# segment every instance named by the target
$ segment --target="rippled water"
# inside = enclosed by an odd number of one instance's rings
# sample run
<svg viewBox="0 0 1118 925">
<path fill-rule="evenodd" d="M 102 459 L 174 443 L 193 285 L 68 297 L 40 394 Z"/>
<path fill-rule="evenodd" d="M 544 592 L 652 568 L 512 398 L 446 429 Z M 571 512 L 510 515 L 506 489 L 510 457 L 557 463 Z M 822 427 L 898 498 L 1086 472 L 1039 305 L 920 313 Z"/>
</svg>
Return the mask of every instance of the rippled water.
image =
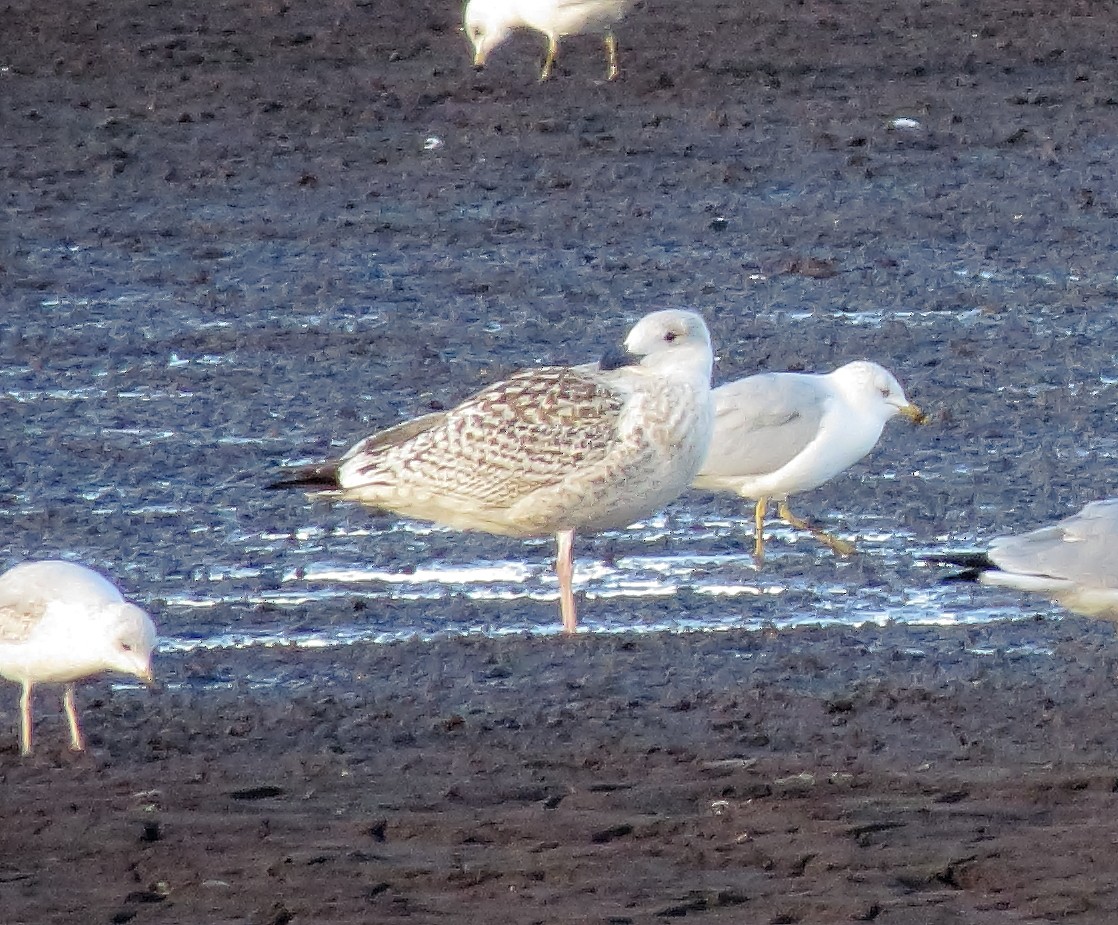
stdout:
<svg viewBox="0 0 1118 925">
<path fill-rule="evenodd" d="M 169 594 L 164 607 L 181 613 L 248 603 L 264 605 L 281 615 L 273 625 L 165 641 L 167 649 L 282 644 L 313 647 L 369 641 L 380 642 L 444 635 L 558 633 L 558 585 L 552 569 L 550 544 L 525 543 L 523 560 L 434 561 L 398 572 L 362 566 L 359 560 L 320 558 L 332 540 L 341 545 L 359 536 L 371 543 L 405 542 L 418 554 L 423 545 L 405 537 L 415 527 L 401 522 L 386 531 L 335 531 L 328 537 L 301 531 L 294 535 L 262 535 L 248 539 L 261 548 L 283 549 L 300 564 L 289 566 L 267 590 L 245 593 L 241 580 L 261 577 L 261 570 L 220 567 L 206 568 L 189 593 Z M 962 624 L 1024 617 L 1021 605 L 1011 598 L 985 601 L 958 586 L 938 583 L 936 573 L 922 568 L 916 576 L 920 583 L 901 587 L 866 587 L 844 581 L 846 565 L 836 561 L 827 580 L 821 582 L 816 574 L 782 577 L 781 566 L 788 558 L 805 558 L 801 545 L 812 542 L 778 527 L 769 531 L 772 542 L 765 567 L 757 570 L 748 552 L 718 554 L 704 553 L 704 535 L 722 540 L 747 536 L 748 520 L 690 522 L 684 530 L 658 519 L 625 531 L 628 547 L 672 535 L 677 540 L 674 554 L 628 554 L 606 561 L 577 557 L 574 585 L 580 599 L 580 626 L 591 632 L 642 632 L 780 628 L 823 623 L 858 625 L 868 623 Z M 454 598 L 477 602 L 482 612 L 488 602 L 547 601 L 554 609 L 553 618 L 498 617 L 431 627 L 431 621 L 383 623 L 365 616 L 360 623 L 323 628 L 283 626 L 283 609 L 349 599 L 359 596 L 375 614 L 378 602 L 425 602 L 433 609 Z M 902 533 L 861 535 L 863 555 L 894 566 L 910 567 L 914 561 L 913 538 Z M 671 600 L 685 594 L 693 604 L 684 612 L 646 618 L 639 602 L 653 598 Z M 783 553 L 773 548 L 782 542 L 793 544 Z M 629 605 L 622 611 L 613 605 L 621 599 Z M 693 615 L 695 597 L 704 602 Z"/>
<path fill-rule="evenodd" d="M 466 536 L 432 526 L 370 515 L 354 505 L 307 503 L 299 494 L 262 491 L 269 469 L 298 455 L 336 452 L 373 428 L 360 409 L 385 393 L 360 382 L 345 395 L 348 417 L 316 410 L 339 407 L 334 392 L 354 374 L 345 356 L 324 367 L 303 355 L 290 362 L 278 348 L 289 335 L 370 333 L 384 322 L 377 314 L 354 309 L 295 316 L 277 309 L 230 319 L 129 291 L 110 298 L 44 299 L 5 344 L 0 389 L 12 430 L 21 436 L 9 448 L 11 480 L 5 511 L 9 560 L 62 554 L 101 568 L 158 616 L 165 650 L 264 645 L 320 646 L 454 634 L 556 633 L 559 628 L 553 542 Z M 860 553 L 840 561 L 809 539 L 770 521 L 767 562 L 759 570 L 750 558 L 752 517 L 737 500 L 688 496 L 663 514 L 622 532 L 575 540 L 581 627 L 590 632 L 713 631 L 733 627 L 778 629 L 809 623 L 976 623 L 1057 611 L 1045 603 L 1006 592 L 940 583 L 941 572 L 920 563 L 920 553 L 939 547 L 966 547 L 982 539 L 1005 510 L 968 487 L 969 514 L 956 510 L 958 485 L 973 486 L 999 470 L 1012 491 L 1030 477 L 1008 469 L 1004 442 L 989 441 L 947 452 L 894 423 L 870 460 L 795 506 L 841 535 L 857 535 Z M 808 329 L 902 323 L 908 332 L 944 341 L 966 330 L 988 337 L 998 322 L 970 309 L 958 312 L 784 313 L 780 324 Z M 1114 370 L 1086 370 L 1071 384 L 1009 376 L 990 391 L 1029 401 L 1051 389 L 1095 403 L 1114 399 Z M 1032 321 L 1049 338 L 1074 336 L 1058 315 Z M 404 390 L 392 400 L 403 415 L 421 409 L 420 397 Z M 998 281 L 993 271 L 948 269 L 984 286 Z M 1114 456 L 1114 439 L 1083 450 L 1089 461 Z M 923 520 L 921 491 L 933 492 L 941 509 Z M 952 515 L 967 528 L 950 534 L 936 527 Z M 1047 285 L 1075 286 L 1079 280 L 1033 276 Z"/>
</svg>

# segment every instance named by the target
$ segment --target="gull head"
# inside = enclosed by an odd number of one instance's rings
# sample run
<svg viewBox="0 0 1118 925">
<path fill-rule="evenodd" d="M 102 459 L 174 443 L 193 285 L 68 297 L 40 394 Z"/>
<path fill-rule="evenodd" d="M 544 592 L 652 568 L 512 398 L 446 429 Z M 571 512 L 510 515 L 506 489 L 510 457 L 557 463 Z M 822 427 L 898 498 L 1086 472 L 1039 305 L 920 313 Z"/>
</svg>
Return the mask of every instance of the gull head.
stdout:
<svg viewBox="0 0 1118 925">
<path fill-rule="evenodd" d="M 922 411 L 908 400 L 902 387 L 893 374 L 876 363 L 865 361 L 855 361 L 842 366 L 830 375 L 851 404 L 869 413 L 877 414 L 883 422 L 899 414 L 920 425 L 927 420 Z"/>
<path fill-rule="evenodd" d="M 511 3 L 506 0 L 469 0 L 464 9 L 464 30 L 474 50 L 474 66 L 479 69 L 485 66 L 488 54 L 506 39 L 519 21 Z"/>
<path fill-rule="evenodd" d="M 152 620 L 141 608 L 126 602 L 106 605 L 102 613 L 105 620 L 105 631 L 102 637 L 104 647 L 100 653 L 105 669 L 137 677 L 150 686 L 153 682 L 151 659 L 156 643 L 156 631 Z"/>
<path fill-rule="evenodd" d="M 607 371 L 629 366 L 638 366 L 663 372 L 685 370 L 696 374 L 709 384 L 713 366 L 713 353 L 709 331 L 701 316 L 691 310 L 669 309 L 648 313 L 631 329 L 624 342 L 623 348 L 610 350 L 601 358 L 600 369 Z"/>
</svg>

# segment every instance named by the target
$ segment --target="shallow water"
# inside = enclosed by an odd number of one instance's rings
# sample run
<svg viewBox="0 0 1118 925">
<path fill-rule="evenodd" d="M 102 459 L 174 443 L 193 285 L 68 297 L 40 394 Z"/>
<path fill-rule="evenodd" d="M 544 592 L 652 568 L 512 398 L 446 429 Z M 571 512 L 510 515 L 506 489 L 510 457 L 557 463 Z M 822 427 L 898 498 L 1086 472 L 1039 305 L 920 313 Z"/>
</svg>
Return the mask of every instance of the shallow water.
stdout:
<svg viewBox="0 0 1118 925">
<path fill-rule="evenodd" d="M 64 555 L 103 569 L 158 616 L 165 651 L 283 644 L 311 647 L 463 634 L 556 633 L 558 595 L 551 540 L 509 541 L 369 514 L 354 505 L 306 502 L 299 493 L 269 493 L 260 488 L 277 464 L 336 451 L 380 424 L 364 421 L 361 405 L 383 399 L 373 377 L 347 399 L 353 408 L 339 420 L 332 390 L 353 373 L 344 354 L 317 365 L 290 361 L 275 346 L 288 333 L 324 336 L 374 330 L 382 320 L 350 310 L 296 318 L 275 310 L 224 321 L 167 303 L 154 312 L 151 301 L 129 294 L 115 298 L 43 299 L 38 318 L 25 320 L 20 344 L 10 339 L 0 371 L 0 391 L 23 438 L 9 450 L 17 477 L 8 497 L 9 559 Z M 922 484 L 948 498 L 1005 463 L 1005 448 L 996 440 L 954 456 L 938 451 L 926 436 L 895 422 L 873 455 L 829 486 L 805 496 L 796 508 L 859 543 L 859 555 L 847 561 L 771 519 L 766 563 L 760 570 L 750 557 L 752 517 L 737 499 L 687 496 L 664 513 L 626 530 L 576 541 L 576 589 L 580 598 L 580 626 L 587 632 L 713 631 L 733 627 L 777 629 L 811 623 L 970 623 L 1021 618 L 1056 609 L 1011 593 L 940 582 L 943 571 L 921 564 L 921 552 L 972 546 L 991 531 L 943 532 L 943 518 L 891 512 L 889 493 L 901 492 L 899 504 L 920 507 Z M 997 325 L 979 313 L 914 311 L 888 318 L 935 340 L 970 326 Z M 866 313 L 806 315 L 781 319 L 788 326 L 877 324 Z M 1100 372 L 1071 389 L 1092 402 L 1110 398 L 1116 382 Z M 1002 393 L 1069 392 L 1067 384 L 1005 381 Z M 400 414 L 420 407 L 419 397 L 402 389 L 391 397 Z M 1067 336 L 1057 316 L 1032 320 L 1051 337 Z M 975 498 L 972 512 L 996 520 L 1001 505 Z M 1085 454 L 1112 458 L 1114 440 Z"/>
<path fill-rule="evenodd" d="M 162 601 L 163 612 L 180 625 L 190 625 L 193 610 L 250 605 L 265 606 L 275 617 L 266 625 L 163 639 L 166 651 L 262 645 L 311 647 L 456 635 L 551 634 L 561 632 L 557 617 L 558 591 L 549 560 L 540 549 L 527 549 L 528 561 L 434 562 L 403 574 L 362 567 L 360 563 L 314 560 L 283 573 L 278 588 L 248 590 L 236 579 L 259 577 L 259 572 L 208 571 L 202 588 L 195 581 L 189 594 L 171 594 Z M 946 625 L 1024 618 L 1038 612 L 1007 595 L 973 592 L 937 581 L 937 574 L 923 569 L 916 577 L 927 583 L 885 588 L 845 584 L 841 562 L 828 582 L 805 576 L 783 578 L 779 571 L 784 556 L 770 553 L 766 569 L 758 571 L 747 553 L 716 555 L 684 552 L 673 555 L 626 555 L 609 562 L 576 558 L 575 588 L 580 600 L 580 629 L 593 633 L 715 631 L 734 628 L 757 630 L 823 624 L 850 625 L 896 623 Z M 359 597 L 367 604 L 359 622 L 314 628 L 301 617 L 297 628 L 285 624 L 284 609 L 298 607 L 300 616 L 308 606 Z M 451 623 L 430 618 L 441 603 L 454 599 L 471 601 L 484 613 L 489 602 L 507 605 L 486 618 Z M 674 616 L 659 613 L 650 620 L 641 613 L 641 600 L 652 598 L 670 600 L 683 593 L 705 600 Z M 914 554 L 901 535 L 866 543 L 862 555 L 909 561 Z M 380 602 L 427 603 L 422 621 L 381 620 L 372 616 Z M 555 618 L 523 617 L 511 605 L 527 601 L 551 603 Z M 748 610 L 737 602 L 748 598 Z M 644 530 L 634 527 L 637 540 Z M 780 529 L 771 534 L 780 542 Z"/>
</svg>

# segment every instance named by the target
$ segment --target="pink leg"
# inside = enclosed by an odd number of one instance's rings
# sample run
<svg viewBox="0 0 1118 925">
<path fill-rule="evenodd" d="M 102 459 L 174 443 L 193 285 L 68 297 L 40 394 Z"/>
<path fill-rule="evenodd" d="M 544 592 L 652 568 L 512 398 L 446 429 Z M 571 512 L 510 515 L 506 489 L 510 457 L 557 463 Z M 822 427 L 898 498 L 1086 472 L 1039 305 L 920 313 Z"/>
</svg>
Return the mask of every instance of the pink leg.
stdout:
<svg viewBox="0 0 1118 925">
<path fill-rule="evenodd" d="M 756 500 L 755 511 L 755 537 L 754 556 L 755 562 L 759 565 L 764 561 L 764 534 L 763 529 L 766 510 L 768 502 L 767 498 L 763 497 Z"/>
<path fill-rule="evenodd" d="M 64 708 L 70 724 L 71 742 L 71 748 L 75 751 L 80 751 L 84 749 L 84 744 L 81 733 L 74 699 L 75 693 L 74 683 L 68 683 L 65 688 L 64 699 Z"/>
<path fill-rule="evenodd" d="M 20 700 L 21 722 L 20 733 L 21 755 L 29 755 L 32 750 L 31 701 L 31 690 L 33 685 L 25 680 L 22 684 L 22 690 Z"/>
<path fill-rule="evenodd" d="M 560 600 L 562 620 L 564 629 L 567 633 L 572 634 L 576 632 L 577 620 L 575 601 L 572 588 L 573 566 L 573 530 L 566 530 L 556 533 L 557 548 L 556 569 L 560 585 Z"/>
</svg>

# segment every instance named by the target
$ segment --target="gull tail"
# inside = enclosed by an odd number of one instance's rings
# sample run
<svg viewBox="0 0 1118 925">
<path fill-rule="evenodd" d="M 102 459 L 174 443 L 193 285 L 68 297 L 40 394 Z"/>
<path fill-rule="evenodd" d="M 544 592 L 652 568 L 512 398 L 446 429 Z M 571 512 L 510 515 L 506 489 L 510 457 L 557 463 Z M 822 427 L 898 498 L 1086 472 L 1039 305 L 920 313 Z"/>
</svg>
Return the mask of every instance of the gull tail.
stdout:
<svg viewBox="0 0 1118 925">
<path fill-rule="evenodd" d="M 969 582 L 977 582 L 983 572 L 998 568 L 985 552 L 951 552 L 924 556 L 923 560 L 930 563 L 957 566 L 963 570 L 946 576 L 941 581 L 950 582 L 964 581 Z"/>
<path fill-rule="evenodd" d="M 337 477 L 339 462 L 335 460 L 314 463 L 283 469 L 279 478 L 265 485 L 266 489 L 278 489 L 299 488 L 305 490 L 329 491 L 338 489 Z"/>
</svg>

